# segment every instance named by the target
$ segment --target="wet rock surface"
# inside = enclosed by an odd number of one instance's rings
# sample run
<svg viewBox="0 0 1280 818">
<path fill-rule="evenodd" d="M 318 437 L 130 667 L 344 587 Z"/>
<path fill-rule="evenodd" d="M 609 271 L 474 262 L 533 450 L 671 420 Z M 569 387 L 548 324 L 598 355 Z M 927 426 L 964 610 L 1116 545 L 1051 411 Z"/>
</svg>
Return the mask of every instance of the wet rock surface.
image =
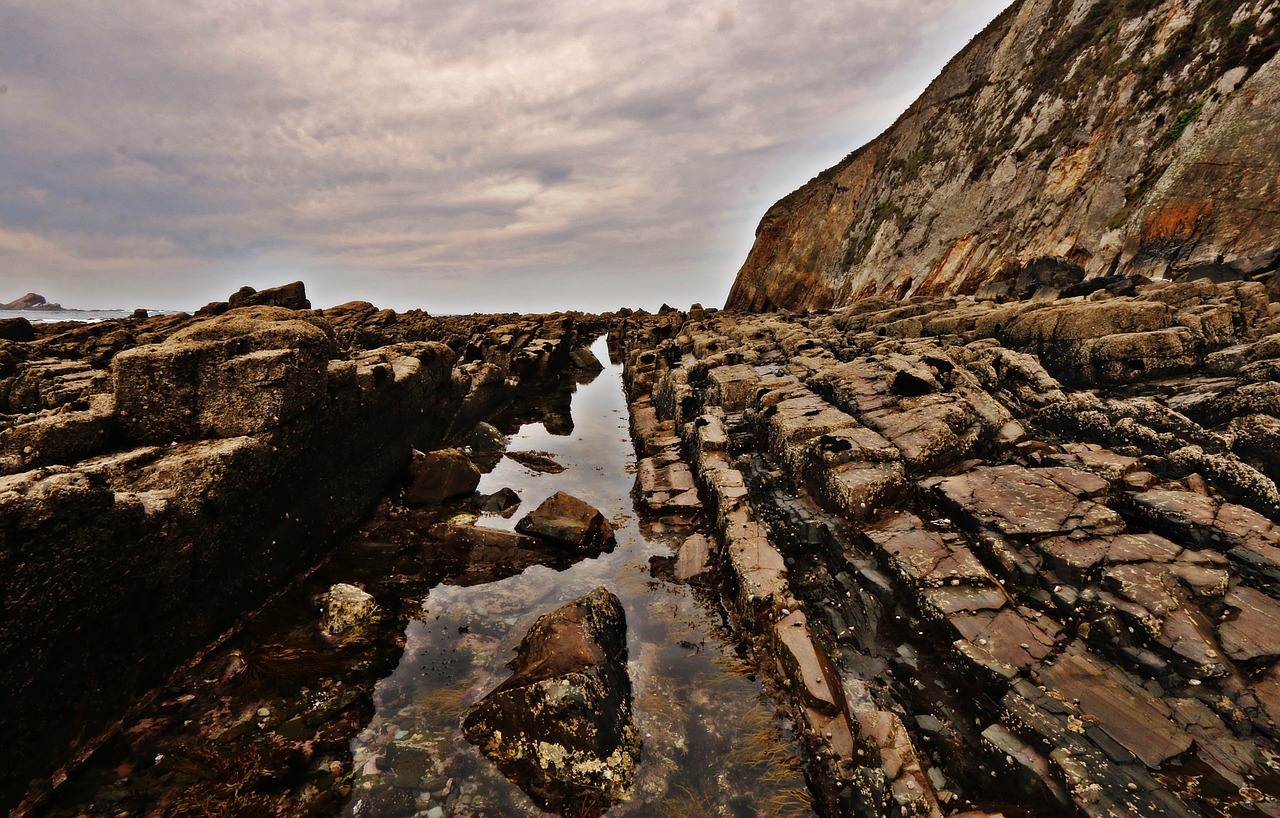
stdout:
<svg viewBox="0 0 1280 818">
<path fill-rule="evenodd" d="M 1280 405 L 1273 402 L 1276 312 L 1260 283 L 1199 281 L 1093 292 L 1083 298 L 996 303 L 954 297 L 860 302 L 838 313 L 812 316 L 720 314 L 630 316 L 620 332 L 638 450 L 670 473 L 688 470 L 716 538 L 710 551 L 762 666 L 776 669 L 776 682 L 806 737 L 815 796 L 827 813 L 846 815 L 1280 815 L 1280 778 L 1275 705 L 1278 546 L 1275 463 L 1267 442 Z M 639 473 L 640 502 L 667 503 L 666 485 Z"/>
<path fill-rule="evenodd" d="M 580 385 L 574 436 L 551 434 L 548 427 L 562 428 L 564 402 L 536 394 L 493 419 L 516 446 L 547 451 L 567 467 L 558 475 L 531 472 L 511 459 L 482 467 L 481 494 L 511 486 L 532 505 L 564 488 L 610 516 L 619 546 L 589 557 L 510 530 L 512 521 L 493 514 L 477 515 L 465 497 L 432 507 L 409 506 L 395 489 L 352 537 L 188 669 L 175 675 L 31 815 L 283 815 L 537 816 L 547 813 L 462 736 L 461 723 L 472 707 L 511 676 L 503 666 L 539 618 L 606 584 L 626 608 L 627 674 L 631 688 L 633 726 L 644 744 L 628 795 L 609 810 L 610 815 L 681 816 L 729 812 L 799 818 L 813 815 L 790 730 L 761 694 L 758 669 L 747 660 L 711 593 L 651 577 L 651 561 L 693 537 L 687 519 L 638 520 L 628 495 L 635 472 L 616 366 L 605 383 Z M 324 612 L 336 589 L 368 612 L 366 593 L 378 606 L 360 639 L 338 639 L 328 632 Z"/>
<path fill-rule="evenodd" d="M 187 814 L 339 814 L 537 815 L 538 807 L 475 749 L 458 750 L 462 719 L 508 676 L 496 668 L 540 616 L 607 583 L 628 608 L 627 667 L 642 752 L 626 796 L 603 811 L 616 815 L 716 811 L 832 815 L 1280 816 L 1276 717 L 1280 717 L 1280 506 L 1274 450 L 1280 327 L 1261 285 L 1201 279 L 1187 284 L 1100 289 L 1074 299 L 996 303 L 957 298 L 870 301 L 824 316 L 740 315 L 703 310 L 617 317 L 609 329 L 612 353 L 624 362 L 629 417 L 612 407 L 611 441 L 636 448 L 616 491 L 576 442 L 597 420 L 569 413 L 569 396 L 589 363 L 562 350 L 568 317 L 461 319 L 451 336 L 429 316 L 387 315 L 360 303 L 333 310 L 324 395 L 282 424 L 259 433 L 130 444 L 116 409 L 108 331 L 42 338 L 18 349 L 5 383 L 8 402 L 36 408 L 11 426 L 0 499 L 23 587 L 60 588 L 29 555 L 59 535 L 81 564 L 105 579 L 131 572 L 129 552 L 105 562 L 80 531 L 143 533 L 138 553 L 170 555 L 151 578 L 222 569 L 203 539 L 189 556 L 158 535 L 260 519 L 244 474 L 280 475 L 277 459 L 344 395 L 360 394 L 360 414 L 334 415 L 334 428 L 378 408 L 370 396 L 402 382 L 437 425 L 397 446 L 400 482 L 359 533 L 299 586 L 284 627 L 261 615 L 164 687 L 58 793 L 48 815 Z M 411 447 L 483 475 L 432 506 L 409 504 Z M 338 639 L 319 613 L 336 586 L 358 608 L 367 638 Z M 746 677 L 760 680 L 802 742 L 792 755 L 769 714 L 738 699 Z M 706 607 L 724 617 L 722 637 L 653 618 Z M 46 440 L 70 460 L 32 468 L 15 440 Z M 738 677 L 664 670 L 713 651 Z M 504 453 L 508 447 L 562 463 L 564 472 L 535 471 Z M 191 320 L 164 316 L 147 342 L 162 346 Z M 802 799 L 771 789 L 773 777 L 796 783 L 802 767 L 810 787 Z M 419 335 L 367 350 L 349 345 L 414 327 Z M 516 530 L 509 487 L 541 530 Z M 191 595 L 187 583 L 147 589 L 149 600 Z M 409 388 L 427 367 L 436 389 Z M 81 604 L 63 622 L 93 621 Z M 584 640 L 566 656 L 596 657 Z M 69 344 L 86 356 L 59 366 Z"/>
<path fill-rule="evenodd" d="M 472 708 L 463 723 L 463 734 L 541 806 L 557 813 L 590 816 L 601 815 L 631 789 L 642 745 L 632 714 L 631 682 L 627 673 L 626 619 L 618 598 L 601 588 L 539 619 L 524 637 L 511 664 L 512 675 Z"/>
<path fill-rule="evenodd" d="M 564 492 L 557 492 L 520 520 L 516 525 L 516 531 L 565 544 L 582 551 L 599 550 L 615 542 L 613 528 L 600 511 L 584 501 Z"/>
<path fill-rule="evenodd" d="M 347 305 L 327 311 L 310 310 L 300 284 L 238 296 L 195 315 L 138 316 L 92 324 L 34 325 L 29 339 L 0 341 L 0 588 L 5 614 L 0 619 L 0 686 L 8 702 L 0 726 L 0 807 L 13 808 L 26 794 L 37 802 L 59 768 L 89 751 L 130 707 L 267 598 L 314 564 L 397 483 L 435 502 L 474 489 L 478 474 L 468 461 L 442 479 L 408 480 L 412 450 L 435 451 L 446 439 L 458 446 L 477 420 L 497 415 L 524 392 L 553 395 L 559 380 L 578 376 L 570 354 L 604 328 L 598 317 L 572 315 L 435 317 Z"/>
</svg>

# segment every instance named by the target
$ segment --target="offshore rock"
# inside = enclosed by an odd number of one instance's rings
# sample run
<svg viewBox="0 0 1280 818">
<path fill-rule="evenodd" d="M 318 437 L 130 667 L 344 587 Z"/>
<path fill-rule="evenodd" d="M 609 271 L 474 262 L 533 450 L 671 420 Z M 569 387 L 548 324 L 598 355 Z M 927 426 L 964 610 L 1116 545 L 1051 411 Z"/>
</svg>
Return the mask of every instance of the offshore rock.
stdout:
<svg viewBox="0 0 1280 818">
<path fill-rule="evenodd" d="M 34 293 L 29 293 L 10 302 L 0 304 L 0 310 L 62 310 L 61 304 L 48 302 L 44 296 Z"/>
<path fill-rule="evenodd" d="M 598 816 L 623 798 L 631 786 L 642 746 L 632 715 L 632 691 L 627 669 L 625 616 L 618 598 L 602 587 L 589 594 L 539 619 L 526 635 L 510 665 L 514 674 L 476 705 L 463 722 L 463 734 L 543 808 L 567 815 Z"/>
<path fill-rule="evenodd" d="M 614 531 L 601 512 L 586 502 L 564 492 L 557 492 L 520 520 L 515 527 L 517 531 L 569 544 L 581 551 L 602 550 L 614 542 Z"/>
</svg>

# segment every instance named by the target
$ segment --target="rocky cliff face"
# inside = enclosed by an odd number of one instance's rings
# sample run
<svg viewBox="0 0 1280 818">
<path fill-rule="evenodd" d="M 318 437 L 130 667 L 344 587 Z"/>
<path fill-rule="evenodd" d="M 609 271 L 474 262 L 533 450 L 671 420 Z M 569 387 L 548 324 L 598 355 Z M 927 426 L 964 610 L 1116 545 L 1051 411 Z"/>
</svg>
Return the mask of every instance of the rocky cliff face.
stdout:
<svg viewBox="0 0 1280 818">
<path fill-rule="evenodd" d="M 992 283 L 1008 280 L 1037 259 L 1057 259 L 1092 276 L 1134 272 L 1160 278 L 1200 265 L 1238 260 L 1230 275 L 1261 278 L 1275 263 L 1264 252 L 1280 244 L 1280 213 L 1275 199 L 1280 181 L 1280 117 L 1280 3 L 1273 0 L 1019 0 L 968 45 L 891 129 L 771 208 L 758 228 L 756 242 L 731 291 L 727 306 L 745 309 L 823 309 L 871 296 L 971 294 Z"/>
</svg>

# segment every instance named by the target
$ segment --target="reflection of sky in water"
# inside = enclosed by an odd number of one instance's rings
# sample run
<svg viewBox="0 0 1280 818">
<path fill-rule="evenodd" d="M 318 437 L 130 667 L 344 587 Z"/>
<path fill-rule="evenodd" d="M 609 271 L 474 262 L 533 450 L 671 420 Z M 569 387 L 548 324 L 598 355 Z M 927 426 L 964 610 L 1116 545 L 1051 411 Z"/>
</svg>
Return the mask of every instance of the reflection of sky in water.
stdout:
<svg viewBox="0 0 1280 818">
<path fill-rule="evenodd" d="M 422 815 L 441 807 L 444 815 L 543 815 L 461 736 L 458 725 L 467 708 L 509 676 L 506 663 L 536 618 L 602 585 L 621 598 L 627 615 L 630 675 L 644 747 L 631 798 L 614 807 L 608 815 L 692 814 L 690 809 L 759 799 L 762 788 L 803 787 L 801 778 L 776 763 L 790 751 L 784 742 L 760 742 L 761 734 L 777 733 L 755 681 L 746 678 L 731 649 L 716 638 L 718 620 L 685 587 L 650 579 L 649 557 L 670 554 L 669 545 L 647 541 L 641 533 L 630 502 L 634 462 L 619 366 L 609 365 L 592 383 L 579 386 L 573 398 L 574 431 L 568 436 L 550 435 L 541 424 L 529 424 L 511 438 L 509 450 L 548 451 L 567 471 L 542 475 L 505 458 L 480 483 L 482 494 L 511 486 L 520 496 L 523 504 L 509 519 L 487 514 L 479 524 L 507 529 L 544 499 L 560 489 L 588 501 L 618 523 L 616 549 L 558 572 L 540 565 L 500 581 L 472 587 L 436 586 L 423 601 L 424 620 L 409 623 L 401 665 L 376 688 L 377 717 L 353 743 L 357 765 L 368 774 L 354 794 L 347 814 L 373 812 L 360 807 L 393 779 L 406 784 L 396 765 L 427 755 L 439 766 L 424 776 L 413 808 Z M 430 793 L 432 782 L 454 780 L 448 796 Z M 592 349 L 603 363 L 609 361 L 603 337 Z M 756 756 L 733 750 L 746 744 L 755 748 Z M 769 774 L 779 779 L 768 786 L 760 781 Z"/>
<path fill-rule="evenodd" d="M 478 491 L 490 494 L 508 485 L 521 495 L 522 506 L 507 520 L 495 515 L 483 517 L 481 525 L 511 529 L 518 519 L 556 491 L 565 491 L 603 510 L 607 517 L 631 510 L 630 492 L 633 484 L 634 453 L 630 441 L 627 409 L 621 385 L 621 367 L 608 364 L 607 344 L 602 336 L 593 346 L 592 351 L 607 368 L 590 383 L 578 386 L 572 400 L 573 432 L 566 436 L 551 435 L 541 424 L 527 424 L 510 438 L 509 451 L 547 451 L 567 470 L 559 474 L 538 474 L 508 458 L 503 458 L 493 471 L 483 476 Z"/>
</svg>

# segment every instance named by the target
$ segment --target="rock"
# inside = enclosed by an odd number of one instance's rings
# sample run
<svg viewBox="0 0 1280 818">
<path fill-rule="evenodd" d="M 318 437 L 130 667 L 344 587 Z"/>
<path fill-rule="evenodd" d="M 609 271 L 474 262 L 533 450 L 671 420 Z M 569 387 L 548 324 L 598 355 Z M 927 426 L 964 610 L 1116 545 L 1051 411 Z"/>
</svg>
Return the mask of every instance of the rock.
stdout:
<svg viewBox="0 0 1280 818">
<path fill-rule="evenodd" d="M 35 337 L 34 329 L 26 318 L 20 316 L 18 317 L 0 319 L 0 340 L 23 342 L 32 341 Z"/>
<path fill-rule="evenodd" d="M 130 318 L 140 320 L 150 318 L 149 313 L 146 309 L 138 308 L 131 313 Z"/>
<path fill-rule="evenodd" d="M 711 543 L 706 537 L 700 534 L 695 534 L 686 538 L 679 548 L 677 555 L 674 575 L 677 580 L 683 582 L 696 582 L 705 578 L 712 572 L 711 555 Z"/>
<path fill-rule="evenodd" d="M 109 395 L 95 395 L 88 401 L 89 407 L 83 411 L 67 411 L 47 413 L 14 427 L 0 430 L 0 474 L 13 473 L 37 466 L 55 464 L 72 464 L 80 460 L 107 452 L 114 441 L 116 422 L 113 398 Z"/>
<path fill-rule="evenodd" d="M 1188 750 L 1192 744 L 1191 738 L 1170 721 L 1167 710 L 1142 690 L 1126 684 L 1107 674 L 1105 667 L 1078 652 L 1069 652 L 1040 670 L 1043 682 L 1071 701 L 1078 701 L 1081 710 L 1097 720 L 1100 729 L 1151 768 L 1158 769 L 1163 762 Z"/>
<path fill-rule="evenodd" d="M 368 630 L 376 619 L 378 607 L 373 596 L 360 588 L 349 584 L 340 583 L 332 586 L 324 598 L 321 628 L 326 635 L 345 640 L 361 639 L 368 636 Z"/>
<path fill-rule="evenodd" d="M 573 366 L 582 372 L 591 373 L 596 373 L 604 371 L 604 367 L 588 346 L 574 348 L 570 354 L 570 361 Z"/>
<path fill-rule="evenodd" d="M 1230 591 L 1223 601 L 1234 611 L 1218 628 L 1218 635 L 1227 654 L 1235 661 L 1256 663 L 1262 661 L 1269 663 L 1280 657 L 1280 602 L 1252 589 L 1241 586 Z"/>
<path fill-rule="evenodd" d="M 228 437 L 258 433 L 280 426 L 325 398 L 329 360 L 335 352 L 332 338 L 314 324 L 298 319 L 295 313 L 272 307 L 254 307 L 203 320 L 173 334 L 162 343 L 137 347 L 120 352 L 111 363 L 114 389 L 121 428 L 131 440 L 141 443 L 161 443 L 205 437 Z"/>
<path fill-rule="evenodd" d="M 311 305 L 305 294 L 305 286 L 301 280 L 277 287 L 258 291 L 246 286 L 230 296 L 228 303 L 230 309 L 252 306 L 267 306 L 298 310 L 309 310 Z"/>
<path fill-rule="evenodd" d="M 510 459 L 537 473 L 552 474 L 558 474 L 565 471 L 565 467 L 550 457 L 547 453 L 528 451 L 507 451 L 506 456 Z"/>
<path fill-rule="evenodd" d="M 521 501 L 519 495 L 512 489 L 507 486 L 494 493 L 477 496 L 473 502 L 473 507 L 482 512 L 502 514 L 506 517 L 519 506 Z"/>
<path fill-rule="evenodd" d="M 614 542 L 613 528 L 600 511 L 584 501 L 563 492 L 557 492 L 520 520 L 515 527 L 517 531 L 569 544 L 579 551 L 591 551 L 604 549 Z"/>
<path fill-rule="evenodd" d="M 409 505 L 422 506 L 438 505 L 446 501 L 471 494 L 479 484 L 481 476 L 479 471 L 460 449 L 443 449 L 424 454 L 415 450 L 411 466 L 412 478 L 404 493 L 404 502 Z"/>
<path fill-rule="evenodd" d="M 1043 257 L 1032 261 L 1018 273 L 1015 285 L 1016 294 L 1025 299 L 1032 296 L 1038 290 L 1044 289 L 1056 291 L 1066 290 L 1082 282 L 1085 276 L 1085 270 L 1079 266 L 1058 258 Z"/>
<path fill-rule="evenodd" d="M 485 457 L 499 455 L 504 452 L 508 444 L 508 438 L 499 430 L 489 423 L 479 422 L 464 441 L 464 446 L 470 451 L 473 456 L 478 455 Z"/>
<path fill-rule="evenodd" d="M 601 588 L 539 619 L 523 639 L 511 664 L 513 675 L 474 706 L 463 721 L 463 734 L 541 807 L 561 813 L 597 817 L 624 797 L 630 788 L 640 756 L 641 740 L 632 716 L 631 684 L 627 671 L 625 615 L 616 596 Z"/>
<path fill-rule="evenodd" d="M 1107 483 L 1094 475 L 1072 469 L 1045 469 L 1029 470 L 1019 466 L 981 467 L 960 476 L 926 481 L 950 506 L 981 524 L 1015 537 L 1049 536 L 1079 531 L 1100 534 L 1121 533 L 1124 528 L 1123 520 L 1115 511 L 1089 498 L 1107 492 Z"/>
<path fill-rule="evenodd" d="M 61 304 L 48 302 L 44 296 L 34 293 L 29 293 L 17 299 L 0 305 L 0 310 L 62 310 Z"/>
</svg>

